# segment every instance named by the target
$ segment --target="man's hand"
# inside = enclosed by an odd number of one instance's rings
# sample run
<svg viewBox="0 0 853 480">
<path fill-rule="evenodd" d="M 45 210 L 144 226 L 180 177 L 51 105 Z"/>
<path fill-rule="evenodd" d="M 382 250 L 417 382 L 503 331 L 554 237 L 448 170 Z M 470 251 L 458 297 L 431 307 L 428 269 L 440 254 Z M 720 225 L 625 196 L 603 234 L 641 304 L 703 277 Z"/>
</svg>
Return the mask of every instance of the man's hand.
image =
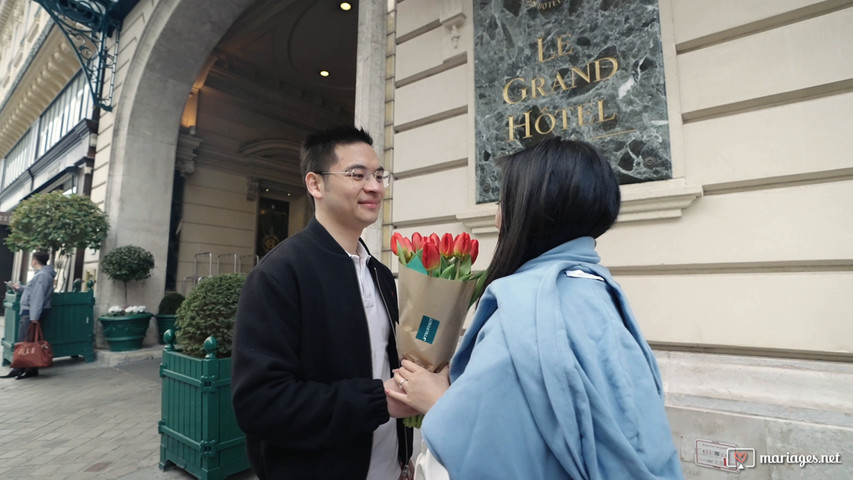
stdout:
<svg viewBox="0 0 853 480">
<path fill-rule="evenodd" d="M 402 402 L 401 401 L 391 397 L 387 392 L 394 390 L 400 390 L 397 384 L 394 380 L 394 378 L 390 378 L 384 382 L 389 415 L 394 418 L 404 418 L 418 415 L 420 412 Z"/>
</svg>

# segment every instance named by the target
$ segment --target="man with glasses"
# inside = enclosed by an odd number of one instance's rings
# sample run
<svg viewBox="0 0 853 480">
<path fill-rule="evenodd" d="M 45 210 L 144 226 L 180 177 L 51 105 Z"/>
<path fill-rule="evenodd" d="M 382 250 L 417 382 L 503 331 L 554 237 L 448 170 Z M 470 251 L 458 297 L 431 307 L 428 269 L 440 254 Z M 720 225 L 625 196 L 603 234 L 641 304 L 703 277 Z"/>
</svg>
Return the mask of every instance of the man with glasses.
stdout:
<svg viewBox="0 0 853 480">
<path fill-rule="evenodd" d="M 412 444 L 411 432 L 398 419 L 418 413 L 396 401 L 386 400 L 385 389 L 395 387 L 390 371 L 399 366 L 394 334 L 398 318 L 396 287 L 390 270 L 370 255 L 360 237 L 363 229 L 377 221 L 390 174 L 384 170 L 372 145 L 372 139 L 364 130 L 346 126 L 310 134 L 303 143 L 300 167 L 315 214 L 305 229 L 277 245 L 249 274 L 239 302 L 234 338 L 232 383 L 234 411 L 246 438 L 250 461 L 259 479 L 305 478 L 354 479 L 390 479 L 407 476 Z"/>
</svg>

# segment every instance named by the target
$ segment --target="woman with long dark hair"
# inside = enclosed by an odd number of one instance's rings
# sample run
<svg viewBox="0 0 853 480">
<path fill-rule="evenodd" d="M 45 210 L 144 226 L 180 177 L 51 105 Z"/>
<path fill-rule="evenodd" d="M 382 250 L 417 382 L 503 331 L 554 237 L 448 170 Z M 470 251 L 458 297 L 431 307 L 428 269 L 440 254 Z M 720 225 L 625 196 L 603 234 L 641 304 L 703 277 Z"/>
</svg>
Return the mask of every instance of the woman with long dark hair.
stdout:
<svg viewBox="0 0 853 480">
<path fill-rule="evenodd" d="M 436 478 L 471 479 L 629 479 L 683 478 L 664 408 L 662 384 L 656 361 L 640 331 L 621 288 L 599 262 L 594 240 L 612 226 L 618 215 L 621 196 L 617 179 L 604 156 L 588 143 L 553 138 L 505 158 L 496 226 L 500 234 L 486 281 L 487 288 L 451 365 L 449 389 L 446 373 L 434 374 L 406 360 L 394 376 L 401 389 L 387 393 L 426 414 L 422 434 L 429 450 L 419 461 L 421 479 L 440 471 Z"/>
</svg>

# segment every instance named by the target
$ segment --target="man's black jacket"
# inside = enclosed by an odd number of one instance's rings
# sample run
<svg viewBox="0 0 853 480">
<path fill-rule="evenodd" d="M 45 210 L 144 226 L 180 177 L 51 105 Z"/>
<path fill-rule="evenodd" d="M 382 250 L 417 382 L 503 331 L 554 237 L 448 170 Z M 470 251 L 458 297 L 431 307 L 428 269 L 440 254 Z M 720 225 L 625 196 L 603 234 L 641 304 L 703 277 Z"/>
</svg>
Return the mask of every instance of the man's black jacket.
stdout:
<svg viewBox="0 0 853 480">
<path fill-rule="evenodd" d="M 315 218 L 304 230 L 288 238 L 267 254 L 248 276 L 239 303 L 233 344 L 232 388 L 234 408 L 239 426 L 245 432 L 250 462 L 260 479 L 322 478 L 364 480 L 369 467 L 373 431 L 389 419 L 383 382 L 372 378 L 372 360 L 368 328 L 355 267 L 351 258 Z M 393 324 L 387 350 L 392 369 L 399 366 L 394 336 L 398 315 L 396 288 L 391 271 L 371 256 L 368 266 Z M 398 419 L 399 461 L 407 464 L 412 448 L 412 433 Z"/>
</svg>

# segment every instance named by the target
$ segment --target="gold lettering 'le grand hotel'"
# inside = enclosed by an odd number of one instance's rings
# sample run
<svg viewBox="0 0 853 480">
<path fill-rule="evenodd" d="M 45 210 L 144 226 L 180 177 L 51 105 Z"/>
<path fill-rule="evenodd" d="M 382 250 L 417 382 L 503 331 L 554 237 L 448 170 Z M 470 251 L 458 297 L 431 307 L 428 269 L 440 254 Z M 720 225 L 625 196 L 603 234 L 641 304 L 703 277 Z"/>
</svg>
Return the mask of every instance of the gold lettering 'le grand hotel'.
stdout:
<svg viewBox="0 0 853 480">
<path fill-rule="evenodd" d="M 6 0 L 0 3 L 0 212 L 11 212 L 32 193 L 58 190 L 88 195 L 107 213 L 112 227 L 103 250 L 80 252 L 66 267 L 75 278 L 94 278 L 99 309 L 123 302 L 123 289 L 99 273 L 100 256 L 119 245 L 139 245 L 155 254 L 154 274 L 134 291 L 140 303 L 155 306 L 166 290 L 188 293 L 202 276 L 251 268 L 271 246 L 302 228 L 311 214 L 298 173 L 298 147 L 307 132 L 332 124 L 355 123 L 372 132 L 385 167 L 395 173 L 378 223 L 364 232 L 368 247 L 396 270 L 388 242 L 391 232 L 467 232 L 481 241 L 481 268 L 487 264 L 496 242 L 494 157 L 555 134 L 590 139 L 607 153 L 622 183 L 623 204 L 617 225 L 598 240 L 598 250 L 627 293 L 661 367 L 672 428 L 688 478 L 719 478 L 726 473 L 698 461 L 697 444 L 746 446 L 764 454 L 841 452 L 842 465 L 807 465 L 811 478 L 850 478 L 852 468 L 842 460 L 853 451 L 853 317 L 846 301 L 853 289 L 853 134 L 853 1 L 636 0 L 523 1 L 425 0 L 364 0 L 343 11 L 341 2 L 240 0 L 212 3 L 195 0 L 120 0 L 112 4 L 113 28 L 92 35 L 107 42 L 101 80 L 83 70 L 73 47 L 42 5 L 46 1 Z M 6 280 L 26 278 L 28 259 L 20 253 L 0 253 L 0 273 Z M 762 478 L 787 478 L 790 465 L 763 465 L 753 471 Z"/>
<path fill-rule="evenodd" d="M 603 57 L 594 60 L 581 67 L 573 66 L 569 68 L 569 74 L 565 78 L 559 70 L 555 71 L 552 76 L 528 78 L 514 77 L 505 84 L 502 91 L 502 98 L 507 104 L 515 105 L 528 99 L 532 100 L 571 91 L 580 85 L 589 85 L 607 80 L 613 77 L 620 67 L 617 58 Z M 605 99 L 598 99 L 594 101 L 562 108 L 552 113 L 543 111 L 539 116 L 531 121 L 531 110 L 523 112 L 521 120 L 512 115 L 507 118 L 507 138 L 511 141 L 516 139 L 516 128 L 523 127 L 523 138 L 532 138 L 534 129 L 540 135 L 547 135 L 557 130 L 568 130 L 571 121 L 581 127 L 591 123 L 613 121 L 616 117 L 615 113 L 605 114 Z M 537 61 L 543 63 L 570 55 L 573 51 L 570 45 L 570 34 L 561 34 L 556 36 L 553 53 L 546 54 L 547 44 L 542 37 L 536 39 Z"/>
</svg>

